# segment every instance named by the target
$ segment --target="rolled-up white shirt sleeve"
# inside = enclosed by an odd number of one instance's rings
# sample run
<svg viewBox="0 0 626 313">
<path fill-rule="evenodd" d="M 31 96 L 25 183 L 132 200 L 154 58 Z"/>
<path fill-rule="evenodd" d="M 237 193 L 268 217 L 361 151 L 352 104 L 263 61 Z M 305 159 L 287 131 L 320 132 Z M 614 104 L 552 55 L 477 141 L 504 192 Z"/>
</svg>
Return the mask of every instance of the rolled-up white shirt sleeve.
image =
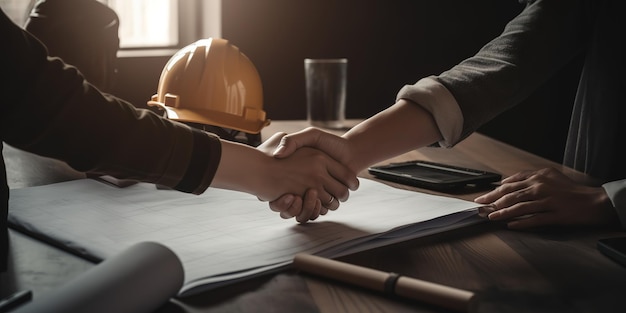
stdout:
<svg viewBox="0 0 626 313">
<path fill-rule="evenodd" d="M 626 229 L 626 179 L 620 180 L 606 183 L 602 185 L 609 197 L 616 211 L 619 218 L 622 229 Z"/>
<path fill-rule="evenodd" d="M 416 84 L 404 86 L 397 95 L 396 100 L 402 99 L 411 101 L 421 106 L 432 114 L 443 138 L 439 143 L 442 147 L 451 147 L 461 140 L 462 129 L 463 125 L 463 116 L 460 108 L 456 100 L 447 88 L 431 76 L 419 80 Z"/>
</svg>

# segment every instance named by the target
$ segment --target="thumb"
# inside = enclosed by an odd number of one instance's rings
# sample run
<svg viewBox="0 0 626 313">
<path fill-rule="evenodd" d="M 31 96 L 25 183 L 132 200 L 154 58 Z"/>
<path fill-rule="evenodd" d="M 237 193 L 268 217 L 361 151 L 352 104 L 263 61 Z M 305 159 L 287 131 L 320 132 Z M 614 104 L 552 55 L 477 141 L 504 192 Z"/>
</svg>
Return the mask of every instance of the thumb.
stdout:
<svg viewBox="0 0 626 313">
<path fill-rule="evenodd" d="M 283 158 L 287 157 L 293 153 L 293 152 L 299 148 L 296 141 L 294 140 L 290 140 L 290 137 L 286 136 L 282 137 L 280 142 L 278 146 L 276 148 L 273 153 L 273 156 L 277 158 Z"/>
<path fill-rule="evenodd" d="M 284 158 L 289 156 L 295 152 L 299 148 L 304 146 L 317 147 L 317 142 L 321 131 L 310 127 L 304 130 L 291 134 L 282 137 L 278 146 L 274 151 L 273 155 L 277 158 Z"/>
</svg>

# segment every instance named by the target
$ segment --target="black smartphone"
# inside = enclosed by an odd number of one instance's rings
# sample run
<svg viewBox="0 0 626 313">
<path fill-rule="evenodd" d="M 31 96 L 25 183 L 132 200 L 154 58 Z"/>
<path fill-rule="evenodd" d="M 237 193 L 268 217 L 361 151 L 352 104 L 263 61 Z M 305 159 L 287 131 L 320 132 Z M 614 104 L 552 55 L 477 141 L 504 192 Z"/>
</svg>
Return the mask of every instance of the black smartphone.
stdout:
<svg viewBox="0 0 626 313">
<path fill-rule="evenodd" d="M 418 187 L 436 190 L 447 190 L 458 189 L 470 185 L 486 185 L 501 180 L 501 175 L 498 173 L 438 163 L 427 161 L 416 160 L 400 163 L 395 163 L 379 166 L 369 167 L 368 172 L 377 177 L 386 180 Z"/>
<path fill-rule="evenodd" d="M 615 237 L 599 239 L 597 242 L 597 249 L 604 254 L 622 265 L 626 267 L 626 236 L 621 236 L 619 237 Z"/>
</svg>

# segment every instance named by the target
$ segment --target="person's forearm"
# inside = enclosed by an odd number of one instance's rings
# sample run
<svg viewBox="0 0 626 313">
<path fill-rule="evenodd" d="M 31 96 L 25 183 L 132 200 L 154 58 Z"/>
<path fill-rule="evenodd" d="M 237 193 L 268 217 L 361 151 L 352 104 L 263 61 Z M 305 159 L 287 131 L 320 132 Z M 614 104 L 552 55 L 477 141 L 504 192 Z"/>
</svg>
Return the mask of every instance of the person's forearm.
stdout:
<svg viewBox="0 0 626 313">
<path fill-rule="evenodd" d="M 409 151 L 435 143 L 441 139 L 441 135 L 431 114 L 418 105 L 401 99 L 394 105 L 359 124 L 342 136 L 348 140 L 351 153 L 350 160 L 347 160 L 350 168 L 357 173 L 376 163 Z"/>
<path fill-rule="evenodd" d="M 221 160 L 211 185 L 212 187 L 240 191 L 260 196 L 261 185 L 264 183 L 261 180 L 265 175 L 259 172 L 266 170 L 269 165 L 263 162 L 267 157 L 260 151 L 245 145 L 228 141 L 222 141 L 222 149 Z"/>
</svg>

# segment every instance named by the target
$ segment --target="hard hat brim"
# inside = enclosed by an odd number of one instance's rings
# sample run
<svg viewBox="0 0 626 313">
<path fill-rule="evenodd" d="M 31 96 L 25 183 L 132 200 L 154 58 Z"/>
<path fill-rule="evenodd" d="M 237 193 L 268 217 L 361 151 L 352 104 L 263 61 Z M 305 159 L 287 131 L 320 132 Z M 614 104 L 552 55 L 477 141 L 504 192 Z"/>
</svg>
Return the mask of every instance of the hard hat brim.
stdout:
<svg viewBox="0 0 626 313">
<path fill-rule="evenodd" d="M 172 120 L 183 122 L 187 122 L 204 124 L 227 128 L 254 134 L 259 134 L 263 127 L 270 125 L 270 119 L 256 120 L 244 120 L 239 116 L 218 111 L 208 110 L 197 110 L 181 109 L 160 105 L 166 112 L 168 118 Z"/>
</svg>

